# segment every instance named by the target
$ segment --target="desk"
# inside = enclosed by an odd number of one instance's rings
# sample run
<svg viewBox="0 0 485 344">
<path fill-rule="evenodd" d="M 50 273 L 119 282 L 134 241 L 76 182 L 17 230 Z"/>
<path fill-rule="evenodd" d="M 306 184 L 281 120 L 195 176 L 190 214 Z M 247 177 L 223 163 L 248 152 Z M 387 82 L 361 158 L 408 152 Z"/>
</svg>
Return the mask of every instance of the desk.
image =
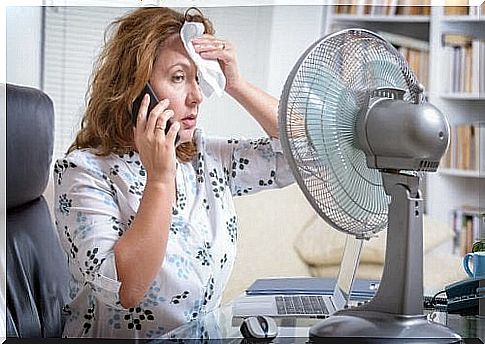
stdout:
<svg viewBox="0 0 485 344">
<path fill-rule="evenodd" d="M 223 339 L 222 343 L 240 343 L 244 340 L 239 330 L 242 319 L 232 317 L 232 304 L 228 303 L 192 322 L 184 325 L 167 333 L 163 338 L 166 339 L 196 339 L 201 341 L 219 339 Z M 443 323 L 457 332 L 465 339 L 465 343 L 482 343 L 485 339 L 485 318 L 481 318 L 474 316 L 463 317 L 453 314 L 439 313 L 435 313 L 437 321 Z M 306 343 L 308 339 L 308 331 L 311 326 L 321 320 L 306 318 L 282 318 L 276 319 L 279 329 L 278 336 L 272 343 Z"/>
</svg>

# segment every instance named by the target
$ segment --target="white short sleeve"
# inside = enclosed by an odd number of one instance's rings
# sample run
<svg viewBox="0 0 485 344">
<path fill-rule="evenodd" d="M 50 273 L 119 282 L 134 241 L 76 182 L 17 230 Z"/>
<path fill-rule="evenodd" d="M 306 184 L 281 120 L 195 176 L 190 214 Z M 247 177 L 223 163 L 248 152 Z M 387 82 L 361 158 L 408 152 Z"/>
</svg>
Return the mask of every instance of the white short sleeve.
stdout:
<svg viewBox="0 0 485 344">
<path fill-rule="evenodd" d="M 121 283 L 118 281 L 114 253 L 113 249 L 123 230 L 128 228 L 130 224 L 124 223 L 120 220 L 120 210 L 117 203 L 117 192 L 107 173 L 100 166 L 99 160 L 83 158 L 74 159 L 59 159 L 55 166 L 55 208 L 57 228 L 64 248 L 68 253 L 71 272 L 80 284 L 89 286 L 97 297 L 105 303 L 116 308 L 122 308 L 119 299 L 119 290 Z"/>
</svg>

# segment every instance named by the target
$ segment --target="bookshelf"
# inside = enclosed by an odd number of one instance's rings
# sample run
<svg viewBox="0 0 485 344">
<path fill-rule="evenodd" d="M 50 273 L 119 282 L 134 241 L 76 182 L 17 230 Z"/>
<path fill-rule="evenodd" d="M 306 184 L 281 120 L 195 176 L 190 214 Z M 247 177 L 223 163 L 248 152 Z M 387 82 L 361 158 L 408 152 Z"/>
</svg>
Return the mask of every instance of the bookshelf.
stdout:
<svg viewBox="0 0 485 344">
<path fill-rule="evenodd" d="M 399 16 L 381 15 L 363 15 L 341 14 L 335 14 L 334 20 L 341 21 L 349 21 L 372 22 L 382 22 L 405 23 L 417 23 L 415 22 L 424 23 L 429 23 L 430 19 L 430 15 L 403 15 Z"/>
<path fill-rule="evenodd" d="M 460 177 L 466 177 L 479 178 L 480 176 L 479 171 L 465 170 L 461 169 L 449 168 L 440 168 L 439 173 L 443 174 L 444 175 Z"/>
<path fill-rule="evenodd" d="M 444 111 L 448 117 L 452 131 L 452 145 L 446 154 L 454 153 L 465 161 L 467 156 L 476 152 L 477 163 L 473 166 L 465 166 L 465 168 L 446 168 L 446 156 L 443 166 L 438 173 L 428 176 L 429 212 L 441 218 L 447 218 L 455 233 L 455 239 L 453 245 L 453 253 L 462 255 L 471 249 L 472 241 L 479 237 L 485 237 L 485 231 L 483 225 L 483 210 L 485 206 L 485 135 L 479 134 L 484 130 L 475 130 L 475 138 L 470 139 L 470 135 L 458 132 L 464 128 L 485 124 L 484 110 L 485 106 L 485 66 L 484 47 L 470 60 L 464 64 L 469 68 L 463 68 L 463 60 L 457 66 L 456 55 L 454 60 L 449 54 L 453 50 L 464 60 L 466 48 L 470 52 L 477 47 L 480 40 L 485 41 L 485 23 L 483 13 L 479 15 L 476 7 L 472 12 L 468 9 L 464 15 L 456 15 L 448 8 L 436 7 L 434 12 L 430 27 L 431 33 L 431 57 L 439 63 L 430 66 L 431 70 L 433 91 L 430 96 L 430 101 Z M 447 37 L 455 35 L 462 38 L 464 44 L 449 44 Z M 457 84 L 450 75 L 454 70 L 461 74 L 461 83 Z M 453 143 L 459 135 L 466 138 L 453 147 Z"/>
<path fill-rule="evenodd" d="M 429 80 L 424 83 L 429 101 L 440 109 L 447 117 L 454 132 L 461 126 L 471 126 L 477 123 L 485 124 L 485 85 L 480 85 L 480 80 L 485 81 L 484 51 L 475 54 L 480 57 L 473 68 L 459 70 L 468 73 L 470 80 L 462 82 L 463 89 L 459 87 L 452 88 L 448 85 L 450 74 L 443 71 L 450 69 L 451 62 L 446 58 L 443 34 L 464 35 L 470 37 L 474 40 L 485 40 L 485 4 L 480 8 L 459 7 L 446 9 L 442 6 L 425 7 L 431 10 L 425 14 L 416 11 L 416 15 L 371 15 L 379 11 L 366 8 L 366 4 L 382 4 L 393 0 L 372 1 L 354 0 L 354 10 L 350 5 L 341 10 L 336 5 L 328 14 L 327 33 L 351 27 L 361 27 L 377 32 L 385 32 L 410 38 L 409 41 L 424 42 L 428 45 L 428 55 L 425 63 Z M 451 228 L 459 227 L 461 222 L 463 226 L 470 226 L 469 216 L 464 221 L 457 220 L 457 214 L 468 214 L 466 209 L 474 209 L 474 216 L 479 218 L 472 223 L 484 223 L 485 195 L 485 135 L 481 134 L 468 144 L 476 155 L 469 163 L 460 163 L 464 168 L 453 166 L 441 167 L 437 173 L 428 173 L 424 180 L 423 195 L 425 199 L 426 212 L 433 218 L 449 224 Z M 480 229 L 475 231 L 476 236 L 485 237 L 485 225 L 481 225 Z M 462 249 L 454 248 L 455 254 L 461 254 L 468 248 L 458 241 Z M 385 13 L 392 12 L 379 6 L 381 11 Z M 463 147 L 455 155 L 463 155 Z M 468 50 L 473 43 L 465 43 Z M 421 82 L 423 77 L 416 73 Z M 467 142 L 466 138 L 459 141 Z M 467 63 L 471 63 L 468 56 Z"/>
<path fill-rule="evenodd" d="M 445 23 L 451 23 L 456 22 L 460 23 L 473 22 L 485 22 L 485 17 L 484 19 L 482 14 L 482 16 L 476 15 L 464 15 L 460 16 L 444 16 L 442 20 Z"/>
<path fill-rule="evenodd" d="M 440 96 L 441 98 L 451 100 L 472 100 L 470 101 L 477 100 L 485 100 L 485 94 L 484 92 L 476 93 L 454 92 L 456 93 L 442 93 Z"/>
</svg>

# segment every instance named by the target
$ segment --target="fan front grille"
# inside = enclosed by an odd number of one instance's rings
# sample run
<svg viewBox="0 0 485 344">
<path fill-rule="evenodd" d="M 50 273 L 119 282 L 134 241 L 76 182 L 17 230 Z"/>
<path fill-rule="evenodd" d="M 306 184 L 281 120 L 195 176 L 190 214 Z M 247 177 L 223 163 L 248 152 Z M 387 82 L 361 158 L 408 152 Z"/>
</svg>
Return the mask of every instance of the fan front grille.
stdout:
<svg viewBox="0 0 485 344">
<path fill-rule="evenodd" d="M 417 80 L 402 56 L 394 47 L 378 36 L 367 30 L 350 29 L 325 37 L 310 47 L 295 66 L 285 85 L 280 105 L 280 133 L 287 157 L 300 187 L 316 211 L 335 228 L 358 237 L 369 237 L 387 227 L 387 215 L 389 199 L 384 191 L 380 171 L 367 168 L 365 155 L 356 144 L 357 140 L 356 126 L 357 118 L 367 111 L 370 92 L 381 87 L 395 87 L 405 90 L 404 100 L 413 100 L 419 91 Z"/>
</svg>

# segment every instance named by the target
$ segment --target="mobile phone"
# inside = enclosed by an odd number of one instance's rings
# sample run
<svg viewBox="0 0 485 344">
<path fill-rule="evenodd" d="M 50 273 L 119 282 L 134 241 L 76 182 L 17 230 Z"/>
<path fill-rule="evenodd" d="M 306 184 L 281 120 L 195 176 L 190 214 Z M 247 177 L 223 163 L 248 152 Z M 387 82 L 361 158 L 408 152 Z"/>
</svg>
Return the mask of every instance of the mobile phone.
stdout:
<svg viewBox="0 0 485 344">
<path fill-rule="evenodd" d="M 138 97 L 134 101 L 132 105 L 132 120 L 133 126 L 136 126 L 138 113 L 144 96 L 148 93 L 150 97 L 150 100 L 147 112 L 147 118 L 153 109 L 159 102 L 159 101 L 152 88 L 150 84 L 147 82 L 144 88 Z M 171 121 L 168 119 L 165 130 L 165 134 L 167 134 L 169 129 L 171 125 Z M 179 136 L 177 132 L 175 143 L 177 144 L 179 140 Z"/>
</svg>

